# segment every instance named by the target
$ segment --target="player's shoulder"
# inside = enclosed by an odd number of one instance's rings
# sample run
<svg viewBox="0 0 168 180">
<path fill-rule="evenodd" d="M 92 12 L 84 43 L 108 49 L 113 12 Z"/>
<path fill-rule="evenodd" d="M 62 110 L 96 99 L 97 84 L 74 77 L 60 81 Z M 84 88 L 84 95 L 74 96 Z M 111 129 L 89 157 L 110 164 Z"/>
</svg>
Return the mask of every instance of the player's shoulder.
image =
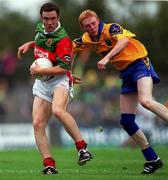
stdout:
<svg viewBox="0 0 168 180">
<path fill-rule="evenodd" d="M 57 45 L 61 46 L 72 47 L 72 39 L 71 41 L 70 37 L 66 36 L 65 37 L 61 37 L 58 42 L 60 43 Z"/>
<path fill-rule="evenodd" d="M 83 43 L 82 40 L 82 36 L 78 38 L 76 38 L 72 41 L 76 44 L 81 45 Z"/>
<path fill-rule="evenodd" d="M 87 32 L 86 32 L 82 34 L 83 35 L 73 40 L 74 43 L 78 45 L 83 45 L 87 43 L 92 41 L 91 38 Z"/>
<path fill-rule="evenodd" d="M 36 34 L 38 32 L 43 32 L 44 30 L 44 24 L 42 22 L 38 22 L 40 23 L 37 23 L 36 28 L 35 32 L 36 30 Z"/>
<path fill-rule="evenodd" d="M 66 30 L 61 26 L 60 27 L 57 31 L 52 34 L 55 38 L 61 39 L 65 38 L 70 39 L 70 38 Z"/>
<path fill-rule="evenodd" d="M 122 26 L 117 23 L 108 23 L 110 24 L 105 24 L 105 26 L 107 30 L 110 35 L 122 34 L 123 33 L 123 29 Z"/>
</svg>

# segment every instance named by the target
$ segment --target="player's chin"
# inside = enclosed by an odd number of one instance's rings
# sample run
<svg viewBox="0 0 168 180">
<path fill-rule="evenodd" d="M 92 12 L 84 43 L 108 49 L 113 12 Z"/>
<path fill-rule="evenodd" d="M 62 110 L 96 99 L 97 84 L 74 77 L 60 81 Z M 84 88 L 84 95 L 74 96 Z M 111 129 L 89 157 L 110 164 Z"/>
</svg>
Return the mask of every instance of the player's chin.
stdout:
<svg viewBox="0 0 168 180">
<path fill-rule="evenodd" d="M 54 31 L 56 29 L 52 27 L 47 27 L 45 28 L 46 32 L 48 32 L 49 33 Z"/>
<path fill-rule="evenodd" d="M 96 32 L 98 31 L 93 31 L 89 33 L 92 37 L 96 37 L 98 33 Z"/>
</svg>

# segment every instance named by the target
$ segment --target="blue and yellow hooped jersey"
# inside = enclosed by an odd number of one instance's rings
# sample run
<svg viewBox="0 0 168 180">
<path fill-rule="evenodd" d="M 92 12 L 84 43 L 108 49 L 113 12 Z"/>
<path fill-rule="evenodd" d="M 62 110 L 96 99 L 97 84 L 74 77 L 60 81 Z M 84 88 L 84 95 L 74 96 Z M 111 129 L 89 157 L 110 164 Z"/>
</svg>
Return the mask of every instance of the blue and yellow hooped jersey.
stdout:
<svg viewBox="0 0 168 180">
<path fill-rule="evenodd" d="M 97 54 L 103 56 L 103 57 L 114 48 L 115 44 L 122 38 L 127 36 L 130 40 L 127 47 L 121 52 L 119 54 L 112 58 L 110 62 L 114 65 L 114 67 L 120 71 L 124 69 L 130 64 L 134 61 L 140 58 L 147 56 L 147 51 L 143 44 L 140 42 L 134 39 L 136 35 L 127 30 L 122 28 L 119 24 L 114 23 L 108 24 L 106 24 L 100 21 L 99 25 L 99 29 L 97 41 L 93 41 L 87 32 L 83 33 L 82 37 L 73 40 L 73 47 L 74 53 L 80 51 L 85 51 L 90 50 L 88 51 L 93 51 Z"/>
</svg>

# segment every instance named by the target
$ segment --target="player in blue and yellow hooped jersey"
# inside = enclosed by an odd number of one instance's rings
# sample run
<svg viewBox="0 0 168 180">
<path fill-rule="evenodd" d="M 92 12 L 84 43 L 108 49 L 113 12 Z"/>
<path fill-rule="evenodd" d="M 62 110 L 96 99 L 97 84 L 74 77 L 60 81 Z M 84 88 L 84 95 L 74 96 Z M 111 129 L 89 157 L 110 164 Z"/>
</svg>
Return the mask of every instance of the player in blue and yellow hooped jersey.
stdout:
<svg viewBox="0 0 168 180">
<path fill-rule="evenodd" d="M 140 147 L 146 161 L 144 165 L 144 169 L 142 173 L 149 174 L 154 172 L 158 169 L 163 166 L 163 164 L 159 157 L 149 143 L 142 131 L 135 122 L 136 112 L 138 103 L 140 103 L 142 106 L 151 111 L 166 121 L 168 121 L 168 109 L 164 106 L 153 99 L 152 94 L 153 84 L 159 82 L 159 78 L 154 69 L 147 55 L 147 51 L 143 44 L 134 38 L 136 35 L 123 28 L 118 24 L 114 23 L 106 24 L 99 20 L 97 14 L 93 11 L 89 10 L 85 10 L 80 14 L 79 19 L 79 23 L 84 33 L 82 37 L 78 38 L 73 41 L 73 46 L 74 52 L 87 51 L 92 51 L 103 57 L 97 62 L 97 66 L 99 70 L 103 70 L 106 68 L 106 64 L 110 63 L 120 72 L 120 76 L 122 80 L 122 84 L 120 98 L 121 119 L 120 122 L 121 125 L 124 129 L 133 139 Z"/>
</svg>

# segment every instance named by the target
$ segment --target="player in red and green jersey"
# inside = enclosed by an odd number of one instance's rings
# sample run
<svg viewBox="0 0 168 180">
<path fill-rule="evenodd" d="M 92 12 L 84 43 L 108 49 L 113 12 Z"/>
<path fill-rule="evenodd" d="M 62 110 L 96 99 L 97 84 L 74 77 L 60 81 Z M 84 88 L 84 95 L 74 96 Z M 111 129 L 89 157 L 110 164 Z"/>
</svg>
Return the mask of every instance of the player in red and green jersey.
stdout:
<svg viewBox="0 0 168 180">
<path fill-rule="evenodd" d="M 71 69 L 72 49 L 72 44 L 70 39 L 63 27 L 62 28 L 59 21 L 58 24 L 58 25 L 54 32 L 50 33 L 45 32 L 44 24 L 41 22 L 37 25 L 36 32 L 34 47 L 34 59 L 36 59 L 42 57 L 50 59 L 53 63 L 54 65 L 58 65 L 63 68 L 69 70 Z"/>
<path fill-rule="evenodd" d="M 36 79 L 33 88 L 34 99 L 33 108 L 33 125 L 36 143 L 41 154 L 43 161 L 44 169 L 42 172 L 45 174 L 57 174 L 56 164 L 51 154 L 48 141 L 45 130 L 48 122 L 52 114 L 57 117 L 74 141 L 74 142 L 79 153 L 79 157 L 78 164 L 82 165 L 89 161 L 92 157 L 91 153 L 87 150 L 87 143 L 83 139 L 81 135 L 78 127 L 74 119 L 66 110 L 69 98 L 69 94 L 70 88 L 69 79 L 67 75 L 68 74 L 70 75 L 72 56 L 72 45 L 71 41 L 63 27 L 62 28 L 59 21 L 59 9 L 57 5 L 53 3 L 46 3 L 41 6 L 40 13 L 42 22 L 37 25 L 36 32 L 35 40 L 22 46 L 18 50 L 18 58 L 20 59 L 22 53 L 26 53 L 30 48 L 34 48 L 34 58 L 47 58 L 52 61 L 54 66 L 50 68 L 41 68 L 38 64 L 30 66 L 30 72 L 32 76 L 39 75 L 49 75 L 53 77 L 45 81 Z"/>
<path fill-rule="evenodd" d="M 106 69 L 106 63 L 112 63 L 116 69 L 120 72 L 120 76 L 122 80 L 120 99 L 121 118 L 120 123 L 124 129 L 140 147 L 143 155 L 146 161 L 144 165 L 144 169 L 142 173 L 149 174 L 154 172 L 163 166 L 163 164 L 159 157 L 149 143 L 141 129 L 138 126 L 135 121 L 137 106 L 139 102 L 143 106 L 157 115 L 164 120 L 168 122 L 168 109 L 164 106 L 153 99 L 152 94 L 153 84 L 159 82 L 159 78 L 154 69 L 147 55 L 147 51 L 143 44 L 134 38 L 136 35 L 118 25 L 120 24 L 112 23 L 106 24 L 99 20 L 97 14 L 93 11 L 89 10 L 85 10 L 80 14 L 79 19 L 79 23 L 84 33 L 82 37 L 78 38 L 73 41 L 73 46 L 74 52 L 89 51 L 93 51 L 103 57 L 97 62 L 97 66 L 101 71 Z"/>
</svg>

